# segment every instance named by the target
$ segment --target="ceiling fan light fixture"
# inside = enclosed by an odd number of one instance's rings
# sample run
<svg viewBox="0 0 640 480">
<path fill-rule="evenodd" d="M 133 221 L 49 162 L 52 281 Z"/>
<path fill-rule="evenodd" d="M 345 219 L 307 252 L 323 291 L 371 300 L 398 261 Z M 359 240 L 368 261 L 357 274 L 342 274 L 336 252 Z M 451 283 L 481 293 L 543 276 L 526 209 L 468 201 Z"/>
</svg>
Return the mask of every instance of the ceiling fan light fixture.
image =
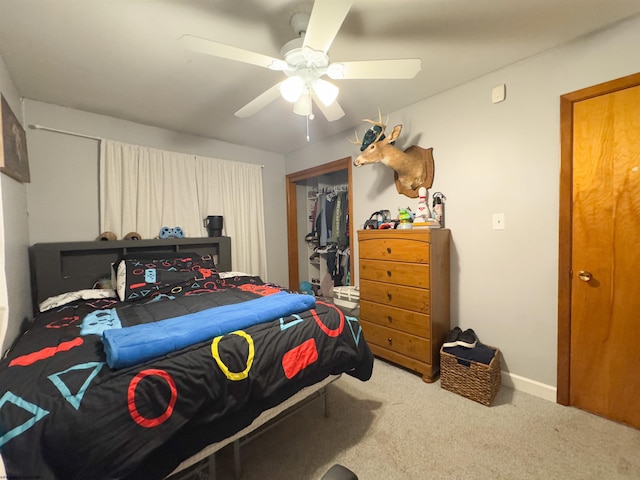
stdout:
<svg viewBox="0 0 640 480">
<path fill-rule="evenodd" d="M 361 60 L 330 63 L 328 53 L 355 0 L 306 0 L 306 3 L 314 3 L 310 13 L 295 13 L 289 18 L 295 37 L 281 48 L 279 58 L 188 34 L 181 36 L 179 40 L 187 50 L 283 72 L 286 77 L 239 109 L 234 115 L 243 118 L 253 115 L 281 96 L 294 105 L 296 113 L 307 116 L 307 121 L 313 118 L 312 101 L 328 121 L 335 121 L 345 115 L 337 99 L 339 89 L 330 83 L 320 79 L 326 75 L 329 80 L 396 79 L 413 79 L 421 68 L 421 58 L 399 58 L 383 60 Z"/>
<path fill-rule="evenodd" d="M 313 82 L 312 87 L 313 91 L 323 104 L 328 107 L 335 101 L 337 97 L 339 92 L 339 88 L 331 83 L 325 80 L 318 78 Z"/>
<path fill-rule="evenodd" d="M 294 75 L 289 77 L 280 84 L 280 91 L 283 98 L 287 101 L 291 103 L 297 102 L 301 96 L 303 92 L 305 87 L 305 82 L 300 76 Z"/>
<path fill-rule="evenodd" d="M 312 106 L 311 97 L 309 93 L 301 95 L 299 99 L 295 102 L 293 111 L 296 114 L 309 117 L 308 116 L 312 115 Z"/>
</svg>

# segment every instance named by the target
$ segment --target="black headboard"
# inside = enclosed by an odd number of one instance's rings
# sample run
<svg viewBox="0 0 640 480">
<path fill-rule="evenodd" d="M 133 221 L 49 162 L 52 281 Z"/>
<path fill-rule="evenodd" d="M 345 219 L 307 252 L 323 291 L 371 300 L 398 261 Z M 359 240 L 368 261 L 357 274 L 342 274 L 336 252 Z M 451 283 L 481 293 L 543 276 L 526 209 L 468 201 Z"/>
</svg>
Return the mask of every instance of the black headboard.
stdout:
<svg viewBox="0 0 640 480">
<path fill-rule="evenodd" d="M 154 252 L 163 253 L 181 251 L 213 256 L 219 271 L 231 271 L 231 248 L 230 237 L 205 237 L 203 238 L 174 238 L 147 240 L 103 241 L 50 243 L 37 243 L 29 247 L 32 299 L 35 313 L 38 304 L 47 298 L 61 293 L 90 288 L 99 279 L 110 275 L 110 265 L 125 254 L 146 253 Z"/>
</svg>

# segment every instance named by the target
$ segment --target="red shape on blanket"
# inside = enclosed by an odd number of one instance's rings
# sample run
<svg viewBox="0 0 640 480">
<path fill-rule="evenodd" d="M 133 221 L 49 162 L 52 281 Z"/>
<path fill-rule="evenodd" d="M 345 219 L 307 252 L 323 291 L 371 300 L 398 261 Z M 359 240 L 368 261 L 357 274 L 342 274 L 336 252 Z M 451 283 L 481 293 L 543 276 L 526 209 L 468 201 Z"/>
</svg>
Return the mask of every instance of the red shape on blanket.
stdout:
<svg viewBox="0 0 640 480">
<path fill-rule="evenodd" d="M 130 414 L 133 420 L 142 427 L 149 428 L 155 427 L 165 422 L 172 415 L 177 399 L 177 390 L 176 385 L 173 379 L 166 371 L 157 369 L 148 369 L 140 372 L 134 377 L 130 383 L 127 394 L 128 400 L 128 406 Z M 144 418 L 138 411 L 135 402 L 135 394 L 137 386 L 142 379 L 150 375 L 162 377 L 168 384 L 170 389 L 171 395 L 168 405 L 164 413 L 154 418 Z"/>
<path fill-rule="evenodd" d="M 15 358 L 10 362 L 9 366 L 28 366 L 38 361 L 49 358 L 60 352 L 64 352 L 76 347 L 82 345 L 84 341 L 81 337 L 78 337 L 73 340 L 61 343 L 55 347 L 47 347 L 35 352 Z"/>
<path fill-rule="evenodd" d="M 259 285 L 249 284 L 239 285 L 238 289 L 245 291 L 254 293 L 262 296 L 266 296 L 283 291 L 282 289 L 268 284 Z"/>
<path fill-rule="evenodd" d="M 45 326 L 45 328 L 54 329 L 60 328 L 64 328 L 69 326 L 80 319 L 80 317 L 76 315 L 73 316 L 65 317 L 61 319 L 55 320 Z"/>
<path fill-rule="evenodd" d="M 283 355 L 282 364 L 287 380 L 292 378 L 305 368 L 318 360 L 318 353 L 315 340 L 316 339 L 312 338 L 297 346 L 290 350 Z"/>
<path fill-rule="evenodd" d="M 202 268 L 198 267 L 198 271 L 202 276 L 202 278 L 195 277 L 197 278 L 194 279 L 199 280 L 203 280 L 213 276 L 214 271 L 213 273 L 211 270 L 212 269 Z"/>
<path fill-rule="evenodd" d="M 344 315 L 341 310 L 332 305 L 324 302 L 318 301 L 315 303 L 324 305 L 337 311 L 339 315 L 340 321 L 339 326 L 335 329 L 331 329 L 326 325 L 323 322 L 320 318 L 315 309 L 311 309 L 312 316 L 318 325 L 325 334 L 330 337 L 336 337 L 341 334 L 344 328 L 345 323 L 345 319 Z"/>
</svg>

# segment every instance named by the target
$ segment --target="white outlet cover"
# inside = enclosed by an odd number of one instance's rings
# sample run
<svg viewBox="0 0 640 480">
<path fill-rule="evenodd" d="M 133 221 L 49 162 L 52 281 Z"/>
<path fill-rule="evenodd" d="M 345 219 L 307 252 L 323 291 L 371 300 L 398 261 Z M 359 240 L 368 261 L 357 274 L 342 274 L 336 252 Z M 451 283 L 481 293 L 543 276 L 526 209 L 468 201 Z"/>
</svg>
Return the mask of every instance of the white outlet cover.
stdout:
<svg viewBox="0 0 640 480">
<path fill-rule="evenodd" d="M 491 97 L 492 103 L 499 103 L 505 100 L 506 96 L 506 85 L 504 84 L 494 86 L 491 92 Z"/>
</svg>

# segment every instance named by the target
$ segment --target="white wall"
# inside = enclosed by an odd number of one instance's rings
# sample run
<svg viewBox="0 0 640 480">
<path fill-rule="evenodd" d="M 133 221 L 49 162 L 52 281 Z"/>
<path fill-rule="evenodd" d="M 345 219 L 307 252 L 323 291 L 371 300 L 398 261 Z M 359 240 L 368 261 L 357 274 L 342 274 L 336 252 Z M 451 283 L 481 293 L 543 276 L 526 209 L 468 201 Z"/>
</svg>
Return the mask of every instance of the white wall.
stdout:
<svg viewBox="0 0 640 480">
<path fill-rule="evenodd" d="M 6 278 L 6 287 L 4 280 L 0 277 L 0 350 L 2 354 L 10 346 L 19 333 L 24 319 L 31 316 L 30 292 L 30 279 L 28 265 L 28 236 L 26 190 L 25 185 L 4 174 L 0 174 L 0 268 Z M 20 122 L 24 127 L 21 99 L 0 55 L 0 92 L 5 99 Z"/>
<path fill-rule="evenodd" d="M 559 98 L 562 94 L 640 71 L 640 16 L 608 29 L 538 55 L 390 114 L 390 126 L 404 124 L 398 144 L 403 148 L 413 144 L 434 148 L 435 178 L 431 192 L 442 191 L 446 196 L 446 226 L 452 230 L 452 325 L 475 329 L 482 342 L 497 346 L 502 350 L 507 377 L 516 387 L 549 399 L 555 399 L 557 356 L 557 282 L 559 171 Z M 359 229 L 373 211 L 385 208 L 395 213 L 398 207 L 417 207 L 417 200 L 397 194 L 393 181 L 393 172 L 380 164 L 354 169 L 354 226 Z M 345 132 L 327 141 L 290 154 L 286 157 L 287 174 L 360 152 L 345 139 L 353 132 Z M 491 88 L 506 83 L 507 97 L 505 103 L 491 104 Z M 492 230 L 492 213 L 504 213 L 506 229 Z M 377 116 L 377 104 L 372 100 L 371 116 Z M 367 125 L 358 126 L 363 133 Z"/>
<path fill-rule="evenodd" d="M 29 215 L 30 243 L 61 241 L 82 241 L 93 240 L 99 235 L 98 200 L 98 141 L 36 129 L 27 129 L 32 181 L 27 188 Z M 265 213 L 268 217 L 266 231 L 268 280 L 286 285 L 288 281 L 287 256 L 279 246 L 286 244 L 286 232 L 282 225 L 286 225 L 284 156 L 276 154 L 205 138 L 192 136 L 104 116 L 27 99 L 25 111 L 27 124 L 39 124 L 43 126 L 167 150 L 242 162 L 264 165 L 263 178 Z"/>
</svg>

